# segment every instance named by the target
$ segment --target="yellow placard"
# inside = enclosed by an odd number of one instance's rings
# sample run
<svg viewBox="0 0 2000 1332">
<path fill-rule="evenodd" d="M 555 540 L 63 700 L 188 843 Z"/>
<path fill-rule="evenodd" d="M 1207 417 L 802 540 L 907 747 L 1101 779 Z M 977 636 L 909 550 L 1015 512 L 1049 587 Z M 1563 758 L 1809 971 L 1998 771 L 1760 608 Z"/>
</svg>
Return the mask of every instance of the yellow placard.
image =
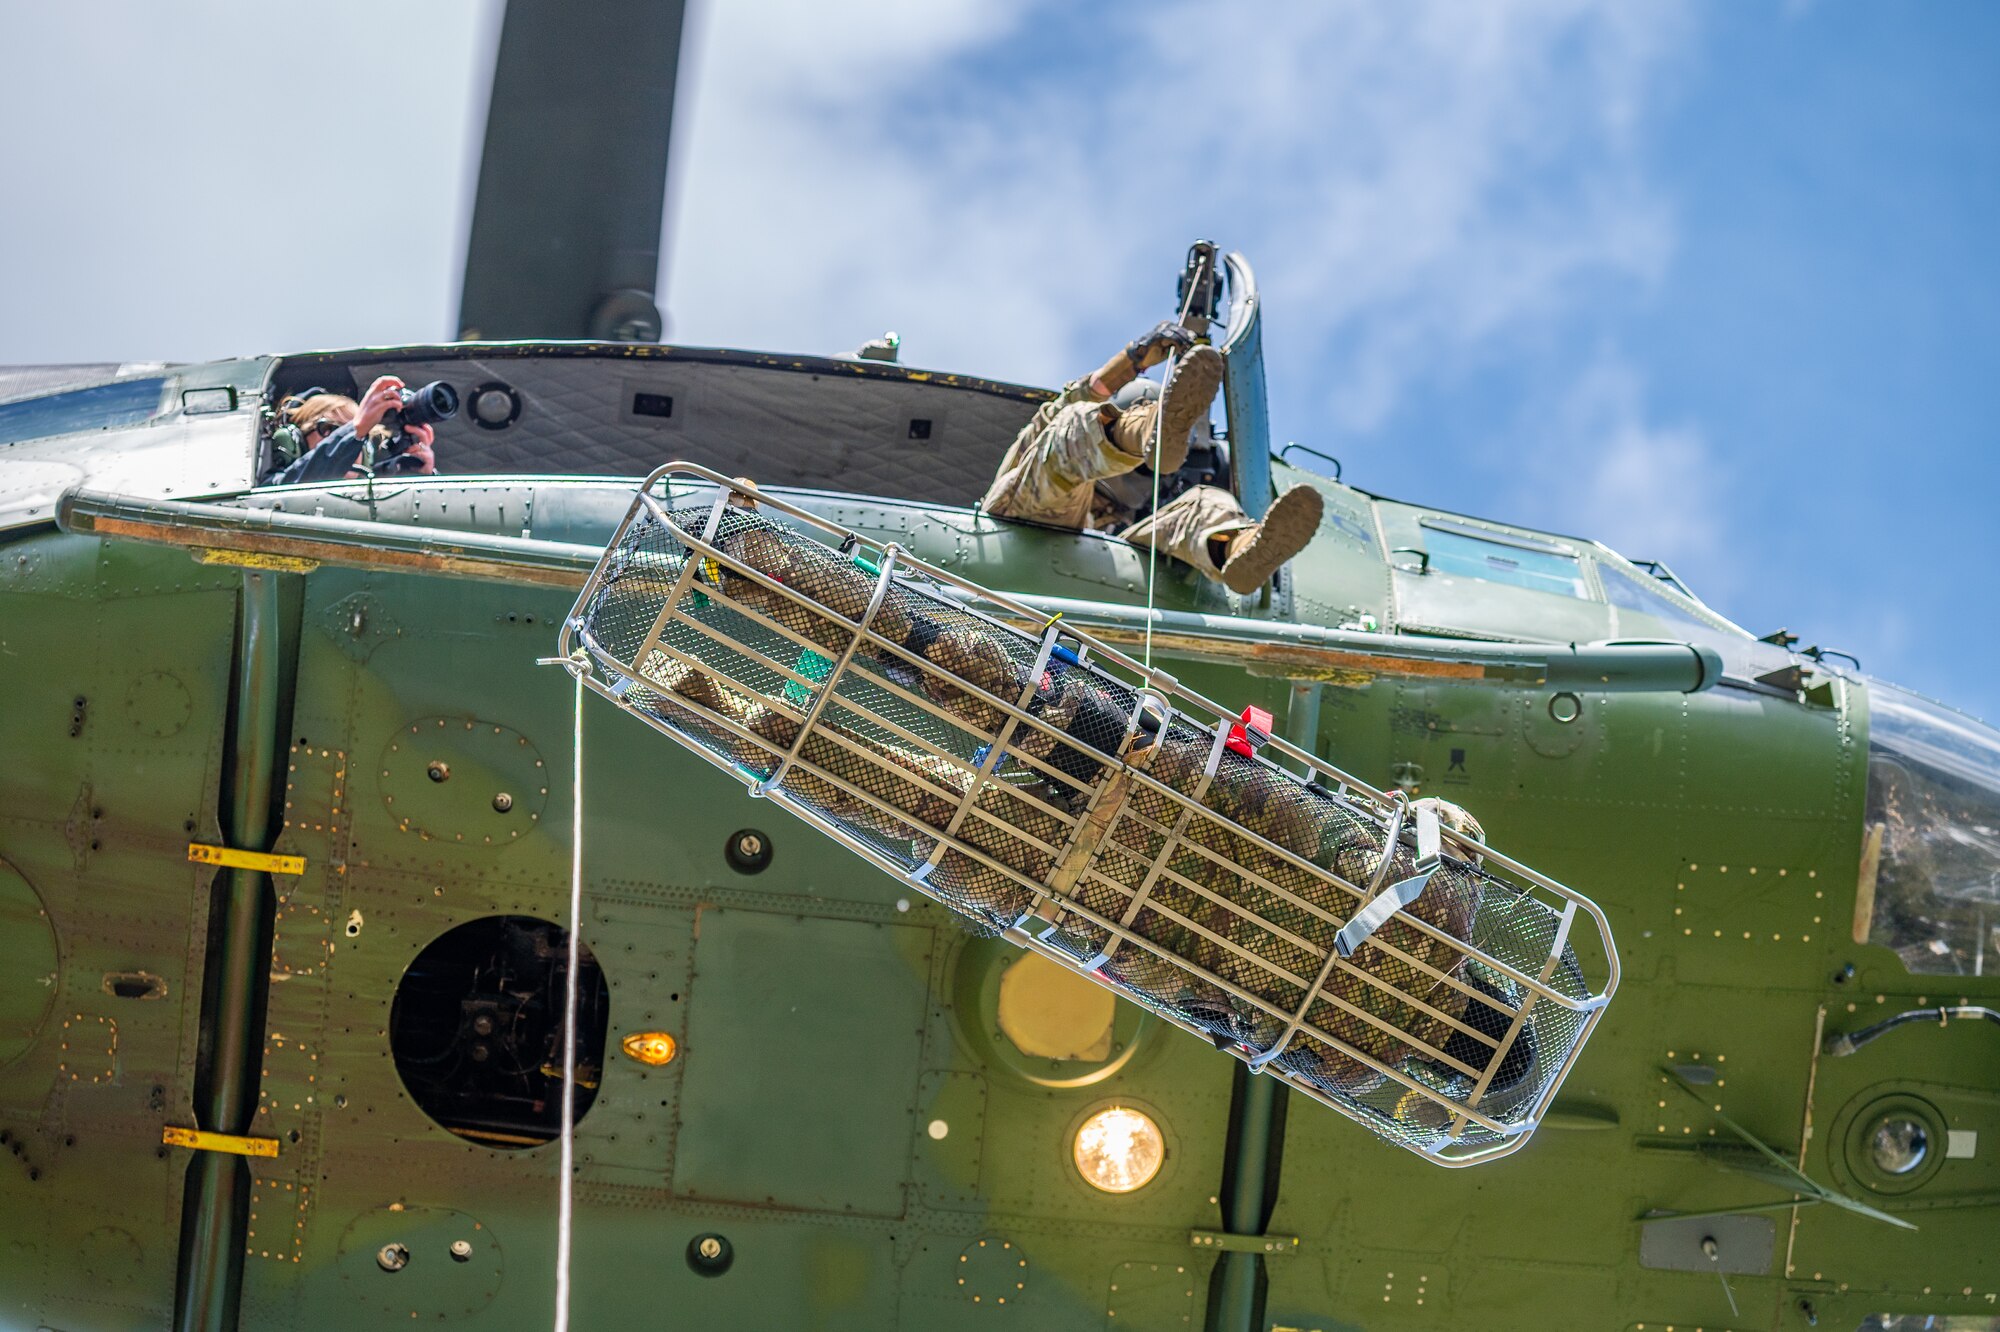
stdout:
<svg viewBox="0 0 2000 1332">
<path fill-rule="evenodd" d="M 194 558 L 203 564 L 232 566 L 272 571 L 308 573 L 320 567 L 321 561 L 315 558 L 203 547 L 193 549 Z"/>
<path fill-rule="evenodd" d="M 189 843 L 187 857 L 189 862 L 264 871 L 271 874 L 301 875 L 306 871 L 306 857 L 254 852 L 198 843 Z"/>
<path fill-rule="evenodd" d="M 277 1139 L 241 1136 L 165 1125 L 162 1135 L 162 1144 L 255 1157 L 276 1158 L 280 1152 Z"/>
</svg>

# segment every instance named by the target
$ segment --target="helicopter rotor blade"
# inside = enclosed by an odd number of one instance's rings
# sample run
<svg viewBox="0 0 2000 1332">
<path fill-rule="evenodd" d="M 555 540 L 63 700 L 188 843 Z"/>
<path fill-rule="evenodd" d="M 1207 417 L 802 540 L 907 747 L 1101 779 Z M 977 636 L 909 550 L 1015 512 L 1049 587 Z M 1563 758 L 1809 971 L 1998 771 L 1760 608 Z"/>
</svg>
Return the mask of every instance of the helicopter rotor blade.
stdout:
<svg viewBox="0 0 2000 1332">
<path fill-rule="evenodd" d="M 461 339 L 568 338 L 656 341 L 664 330 L 656 296 L 673 105 L 686 6 L 684 0 L 596 0 L 583 6 L 559 0 L 508 0 L 499 42 L 457 326 Z"/>
</svg>

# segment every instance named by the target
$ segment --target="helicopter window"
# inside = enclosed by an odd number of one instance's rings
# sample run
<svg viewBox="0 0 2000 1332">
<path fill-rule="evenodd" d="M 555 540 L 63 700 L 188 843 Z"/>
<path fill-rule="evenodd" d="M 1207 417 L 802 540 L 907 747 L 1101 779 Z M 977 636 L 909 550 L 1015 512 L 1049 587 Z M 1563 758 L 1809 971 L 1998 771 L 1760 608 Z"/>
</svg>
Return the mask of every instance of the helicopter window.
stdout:
<svg viewBox="0 0 2000 1332">
<path fill-rule="evenodd" d="M 1713 621 L 1684 606 L 1663 590 L 1658 579 L 1630 573 L 1600 557 L 1597 565 L 1607 602 L 1621 610 L 1641 614 L 1680 628 L 1699 631 L 1695 641 L 1707 641 L 1702 635 L 1712 638 L 1719 633 L 1734 638 L 1742 637 L 1723 622 Z"/>
<path fill-rule="evenodd" d="M 116 382 L 54 395 L 0 404 L 0 445 L 28 439 L 144 423 L 159 413 L 166 380 L 157 377 Z"/>
<path fill-rule="evenodd" d="M 1949 1314 L 1871 1314 L 1859 1325 L 1854 1332 L 2000 1332 L 2000 1319 L 1983 1315 Z"/>
<path fill-rule="evenodd" d="M 2000 949 L 2000 734 L 1977 720 L 1892 685 L 1871 678 L 1869 756 L 1859 910 L 1868 910 L 1868 941 L 1893 948 L 1911 972 L 1981 975 Z"/>
<path fill-rule="evenodd" d="M 422 950 L 399 981 L 391 1009 L 390 1044 L 397 1071 L 413 1100 L 432 1119 L 461 1138 L 496 1148 L 528 1148 L 551 1141 L 560 1131 L 564 1048 L 563 1011 L 567 970 L 567 934 L 559 925 L 532 917 L 510 916 L 475 919 L 445 932 Z M 579 1121 L 593 1103 L 600 1078 L 609 1005 L 608 987 L 592 954 L 584 948 L 580 966 L 575 1113 Z"/>
<path fill-rule="evenodd" d="M 1545 543 L 1424 520 L 1430 567 L 1435 571 L 1465 576 L 1580 599 L 1588 598 L 1577 557 L 1562 547 Z"/>
</svg>

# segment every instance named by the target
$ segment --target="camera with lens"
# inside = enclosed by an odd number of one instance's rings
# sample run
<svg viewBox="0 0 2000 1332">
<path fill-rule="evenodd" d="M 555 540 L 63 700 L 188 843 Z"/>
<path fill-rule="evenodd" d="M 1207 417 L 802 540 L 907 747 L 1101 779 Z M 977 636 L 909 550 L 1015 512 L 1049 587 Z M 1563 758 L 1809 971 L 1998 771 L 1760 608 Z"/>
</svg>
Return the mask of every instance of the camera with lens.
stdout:
<svg viewBox="0 0 2000 1332">
<path fill-rule="evenodd" d="M 451 418 L 457 413 L 460 403 L 459 395 L 451 385 L 442 381 L 434 381 L 415 389 L 404 388 L 399 392 L 400 406 L 383 413 L 382 424 L 390 434 L 381 449 L 373 451 L 371 467 L 374 475 L 395 475 L 419 471 L 422 466 L 418 459 L 405 453 L 411 442 L 405 427 L 412 425 L 434 425 Z"/>
<path fill-rule="evenodd" d="M 401 437 L 405 426 L 414 424 L 435 425 L 456 416 L 460 403 L 459 393 L 445 381 L 434 381 L 415 389 L 403 388 L 400 393 L 401 406 L 386 413 L 382 419 L 394 436 Z"/>
</svg>

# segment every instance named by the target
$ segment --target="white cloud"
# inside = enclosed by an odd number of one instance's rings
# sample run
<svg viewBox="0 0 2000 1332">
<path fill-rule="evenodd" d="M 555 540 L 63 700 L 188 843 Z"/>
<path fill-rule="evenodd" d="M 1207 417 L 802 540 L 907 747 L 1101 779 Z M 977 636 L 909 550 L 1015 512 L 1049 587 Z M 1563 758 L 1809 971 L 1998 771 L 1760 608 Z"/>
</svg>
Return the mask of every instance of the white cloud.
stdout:
<svg viewBox="0 0 2000 1332">
<path fill-rule="evenodd" d="M 730 1 L 705 12 L 682 128 L 666 305 L 679 338 L 836 351 L 895 325 L 914 362 L 1049 382 L 1077 372 L 1161 312 L 1184 244 L 1203 233 L 1250 254 L 1266 292 L 1275 400 L 1318 423 L 1371 430 L 1439 366 L 1533 333 L 1597 282 L 1650 283 L 1671 254 L 1672 222 L 1637 164 L 1639 127 L 1688 37 L 1678 4 L 1511 0 L 1222 9 L 1186 3 L 1093 13 L 962 3 L 864 7 Z"/>
<path fill-rule="evenodd" d="M 470 92 L 488 77 L 476 67 L 491 54 L 477 27 L 494 0 L 438 0 L 420 5 L 364 0 L 332 10 L 220 0 L 170 6 L 76 0 L 62 5 L 0 4 L 0 48 L 13 54 L 0 87 L 0 175 L 9 191 L 0 214 L 0 362 L 197 358 L 447 337 L 460 286 L 461 204 L 455 185 L 478 115 Z"/>
<path fill-rule="evenodd" d="M 1705 488 L 1718 483 L 1702 434 L 1688 427 L 1654 427 L 1635 417 L 1609 423 L 1598 445 L 1599 453 L 1589 471 L 1580 509 L 1595 530 L 1616 548 L 1637 552 L 1637 558 L 1681 559 L 1708 556 L 1716 531 Z"/>
<path fill-rule="evenodd" d="M 1672 222 L 1640 170 L 1635 139 L 1688 37 L 1678 0 L 1500 0 L 1215 7 L 1179 0 L 1139 8 L 912 0 L 831 6 L 812 0 L 709 0 L 690 23 L 677 135 L 665 304 L 678 339 L 834 351 L 896 326 L 913 361 L 1049 383 L 1079 371 L 1164 311 L 1186 241 L 1204 233 L 1252 256 L 1266 291 L 1275 425 L 1280 437 L 1375 430 L 1432 375 L 1533 338 L 1602 283 L 1646 285 L 1671 253 Z M 406 163 L 475 153 L 495 0 L 456 0 L 387 22 L 379 0 L 342 19 L 346 31 L 397 34 L 357 81 L 338 42 L 318 73 L 289 73 L 325 35 L 308 17 L 213 0 L 193 22 L 110 0 L 26 8 L 0 15 L 4 44 L 41 53 L 0 89 L 0 111 L 27 130 L 0 143 L 0 171 L 23 188 L 0 224 L 1 360 L 199 356 L 448 335 L 468 199 L 452 188 L 396 193 Z"/>
<path fill-rule="evenodd" d="M 1659 425 L 1648 422 L 1637 376 L 1615 362 L 1600 362 L 1575 386 L 1566 424 L 1581 447 L 1586 479 L 1579 510 L 1608 543 L 1646 558 L 1706 562 L 1715 551 L 1718 534 L 1714 496 L 1727 488 L 1728 477 L 1712 456 L 1702 432 L 1687 424 Z"/>
<path fill-rule="evenodd" d="M 1604 351 L 1577 377 L 1549 410 L 1539 412 L 1501 459 L 1517 484 L 1506 511 L 1515 518 L 1598 539 L 1630 558 L 1663 560 L 1713 603 L 1725 602 L 1740 585 L 1726 556 L 1724 498 L 1732 492 L 1732 470 L 1715 456 L 1702 430 L 1687 422 L 1659 423 L 1649 411 L 1642 376 L 1614 354 Z"/>
</svg>

